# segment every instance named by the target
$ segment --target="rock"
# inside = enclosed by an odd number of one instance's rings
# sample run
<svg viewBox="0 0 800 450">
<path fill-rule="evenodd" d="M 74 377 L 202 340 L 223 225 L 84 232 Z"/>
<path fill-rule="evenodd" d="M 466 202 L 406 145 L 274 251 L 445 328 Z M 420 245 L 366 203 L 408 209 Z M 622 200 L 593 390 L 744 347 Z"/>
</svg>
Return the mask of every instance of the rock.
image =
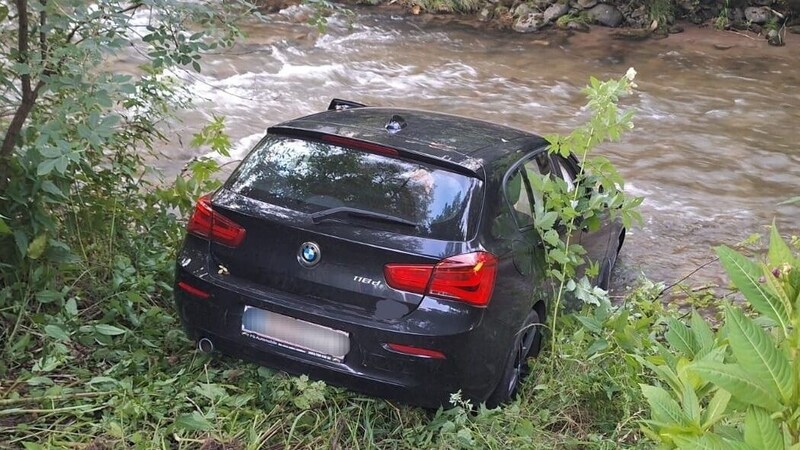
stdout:
<svg viewBox="0 0 800 450">
<path fill-rule="evenodd" d="M 588 10 L 589 18 L 602 25 L 609 27 L 616 27 L 622 24 L 624 18 L 621 12 L 617 8 L 612 5 L 606 4 L 599 4 Z"/>
<path fill-rule="evenodd" d="M 578 10 L 583 10 L 591 8 L 598 4 L 598 0 L 571 0 L 570 5 L 574 8 Z"/>
<path fill-rule="evenodd" d="M 670 27 L 669 25 L 668 32 L 670 34 L 676 34 L 681 33 L 685 30 L 684 29 L 682 26 L 678 25 L 671 25 Z"/>
<path fill-rule="evenodd" d="M 752 23 L 757 24 L 763 24 L 767 22 L 772 18 L 772 13 L 769 7 L 760 6 L 762 7 L 748 7 L 744 9 L 744 13 L 746 20 Z"/>
<path fill-rule="evenodd" d="M 492 19 L 494 10 L 494 6 L 492 5 L 486 5 L 480 12 L 478 16 L 478 20 L 482 22 L 487 22 Z"/>
<path fill-rule="evenodd" d="M 751 3 L 758 6 L 771 6 L 773 2 L 773 0 L 751 0 Z"/>
<path fill-rule="evenodd" d="M 677 0 L 676 5 L 684 11 L 687 12 L 696 12 L 699 7 L 698 1 L 692 0 Z"/>
<path fill-rule="evenodd" d="M 533 12 L 530 6 L 526 3 L 522 3 L 515 8 L 513 9 L 513 13 L 514 17 L 523 17 L 528 15 L 528 14 Z"/>
<path fill-rule="evenodd" d="M 529 33 L 538 31 L 547 24 L 542 13 L 529 13 L 526 15 L 518 18 L 515 22 L 513 26 L 514 31 L 522 33 Z"/>
<path fill-rule="evenodd" d="M 731 10 L 729 10 L 728 17 L 731 21 L 743 21 L 745 18 L 742 8 L 734 8 Z"/>
<path fill-rule="evenodd" d="M 771 29 L 767 34 L 767 39 L 769 44 L 775 46 L 783 46 L 784 44 L 783 40 L 780 34 L 777 30 L 773 29 Z"/>
<path fill-rule="evenodd" d="M 590 27 L 586 24 L 582 22 L 576 21 L 571 21 L 567 23 L 566 28 L 567 30 L 579 32 L 588 32 L 590 31 Z"/>
<path fill-rule="evenodd" d="M 543 15 L 545 22 L 552 22 L 556 20 L 560 17 L 568 13 L 570 8 L 566 3 L 557 3 L 550 6 L 544 11 Z"/>
<path fill-rule="evenodd" d="M 795 34 L 800 34 L 800 25 L 795 25 L 787 28 L 788 32 Z"/>
<path fill-rule="evenodd" d="M 612 38 L 618 40 L 637 41 L 641 41 L 649 38 L 651 34 L 651 30 L 647 28 L 634 29 L 624 29 L 611 33 Z"/>
<path fill-rule="evenodd" d="M 555 0 L 533 0 L 533 6 L 539 11 L 541 11 L 545 9 L 551 5 L 555 3 Z"/>
<path fill-rule="evenodd" d="M 715 43 L 714 45 L 713 43 L 713 47 L 718 50 L 728 50 L 734 47 L 734 45 L 719 44 Z"/>
</svg>

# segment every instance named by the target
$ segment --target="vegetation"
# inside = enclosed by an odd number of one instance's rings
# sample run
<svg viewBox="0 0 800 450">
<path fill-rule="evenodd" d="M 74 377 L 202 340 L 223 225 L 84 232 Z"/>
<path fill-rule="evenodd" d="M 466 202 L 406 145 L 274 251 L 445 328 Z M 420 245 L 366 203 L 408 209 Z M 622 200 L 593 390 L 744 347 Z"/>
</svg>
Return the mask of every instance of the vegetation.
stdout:
<svg viewBox="0 0 800 450">
<path fill-rule="evenodd" d="M 216 188 L 214 160 L 196 159 L 172 182 L 166 183 L 148 168 L 156 143 L 165 139 L 160 126 L 190 102 L 176 75 L 182 70 L 200 71 L 203 52 L 231 44 L 239 33 L 234 20 L 249 7 L 160 0 L 143 2 L 56 0 L 0 2 L 0 123 L 5 131 L 0 157 L 0 447 L 122 449 L 178 448 L 227 449 L 294 448 L 628 448 L 742 441 L 756 449 L 756 440 L 796 445 L 798 438 L 798 318 L 800 279 L 796 240 L 786 245 L 774 229 L 766 263 L 760 265 L 724 247 L 718 250 L 731 278 L 758 314 L 753 319 L 728 305 L 725 327 L 716 332 L 696 313 L 687 320 L 658 301 L 664 286 L 645 281 L 617 306 L 590 285 L 587 277 L 600 274 L 596 263 L 581 274 L 585 261 L 581 247 L 560 238 L 557 231 L 596 226 L 598 213 L 610 206 L 625 222 L 636 222 L 638 199 L 622 195 L 622 181 L 609 162 L 590 153 L 599 142 L 616 138 L 631 125 L 631 113 L 618 111 L 617 102 L 633 85 L 634 72 L 606 83 L 593 80 L 588 88 L 590 119 L 570 135 L 549 137 L 553 152 L 578 154 L 585 169 L 572 186 L 553 178 L 539 177 L 537 186 L 549 199 L 535 212 L 536 226 L 546 243 L 550 273 L 560 282 L 554 312 L 566 297 L 577 299 L 575 314 L 550 314 L 551 350 L 530 363 L 535 376 L 523 385 L 519 400 L 504 408 L 489 410 L 453 395 L 452 408 L 427 411 L 365 396 L 223 357 L 213 358 L 195 351 L 181 330 L 171 300 L 175 248 L 183 234 L 181 220 L 197 195 Z M 216 118 L 192 142 L 225 155 L 229 148 L 222 118 Z M 141 61 L 133 76 L 108 71 L 108 57 L 130 51 Z M 736 382 L 735 374 L 745 374 L 764 395 L 755 403 Z"/>
</svg>

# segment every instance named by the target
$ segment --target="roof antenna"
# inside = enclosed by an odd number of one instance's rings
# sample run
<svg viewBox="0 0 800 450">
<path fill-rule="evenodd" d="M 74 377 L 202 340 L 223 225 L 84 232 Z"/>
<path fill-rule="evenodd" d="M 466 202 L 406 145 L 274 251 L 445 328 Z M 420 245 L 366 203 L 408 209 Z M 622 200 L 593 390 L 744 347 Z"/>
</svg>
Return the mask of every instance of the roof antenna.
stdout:
<svg viewBox="0 0 800 450">
<path fill-rule="evenodd" d="M 385 128 L 390 134 L 394 134 L 398 132 L 407 127 L 407 123 L 403 117 L 399 115 L 393 115 L 387 123 L 386 122 Z"/>
</svg>

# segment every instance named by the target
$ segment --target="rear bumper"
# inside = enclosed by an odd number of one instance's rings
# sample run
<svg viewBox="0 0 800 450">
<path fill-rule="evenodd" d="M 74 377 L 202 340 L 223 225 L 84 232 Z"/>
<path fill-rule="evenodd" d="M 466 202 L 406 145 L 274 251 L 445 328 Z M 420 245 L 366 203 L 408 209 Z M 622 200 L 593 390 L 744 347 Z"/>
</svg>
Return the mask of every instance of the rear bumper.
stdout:
<svg viewBox="0 0 800 450">
<path fill-rule="evenodd" d="M 447 406 L 450 394 L 461 391 L 464 396 L 478 402 L 486 400 L 497 384 L 510 343 L 505 342 L 503 333 L 483 323 L 484 311 L 429 299 L 424 300 L 418 308 L 400 320 L 385 322 L 315 307 L 312 299 L 300 304 L 280 296 L 251 292 L 220 282 L 220 278 L 206 273 L 189 273 L 179 265 L 176 278 L 212 294 L 204 300 L 175 287 L 176 304 L 184 327 L 190 339 L 209 338 L 220 352 L 294 374 L 301 374 L 372 395 L 428 407 Z M 242 315 L 246 304 L 348 333 L 350 337 L 350 351 L 340 363 L 242 335 Z M 443 352 L 445 359 L 427 358 L 396 353 L 385 348 L 386 343 L 409 345 Z"/>
</svg>

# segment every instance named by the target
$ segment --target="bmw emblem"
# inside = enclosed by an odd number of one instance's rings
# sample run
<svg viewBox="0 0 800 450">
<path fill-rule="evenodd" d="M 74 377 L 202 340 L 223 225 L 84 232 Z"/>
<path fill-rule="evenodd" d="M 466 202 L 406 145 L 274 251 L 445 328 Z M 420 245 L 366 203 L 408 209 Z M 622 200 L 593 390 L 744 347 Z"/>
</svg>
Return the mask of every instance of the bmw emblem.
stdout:
<svg viewBox="0 0 800 450">
<path fill-rule="evenodd" d="M 301 245 L 297 255 L 297 258 L 300 264 L 306 267 L 312 267 L 318 264 L 321 258 L 321 251 L 319 247 L 316 243 L 312 242 L 306 242 Z"/>
</svg>

